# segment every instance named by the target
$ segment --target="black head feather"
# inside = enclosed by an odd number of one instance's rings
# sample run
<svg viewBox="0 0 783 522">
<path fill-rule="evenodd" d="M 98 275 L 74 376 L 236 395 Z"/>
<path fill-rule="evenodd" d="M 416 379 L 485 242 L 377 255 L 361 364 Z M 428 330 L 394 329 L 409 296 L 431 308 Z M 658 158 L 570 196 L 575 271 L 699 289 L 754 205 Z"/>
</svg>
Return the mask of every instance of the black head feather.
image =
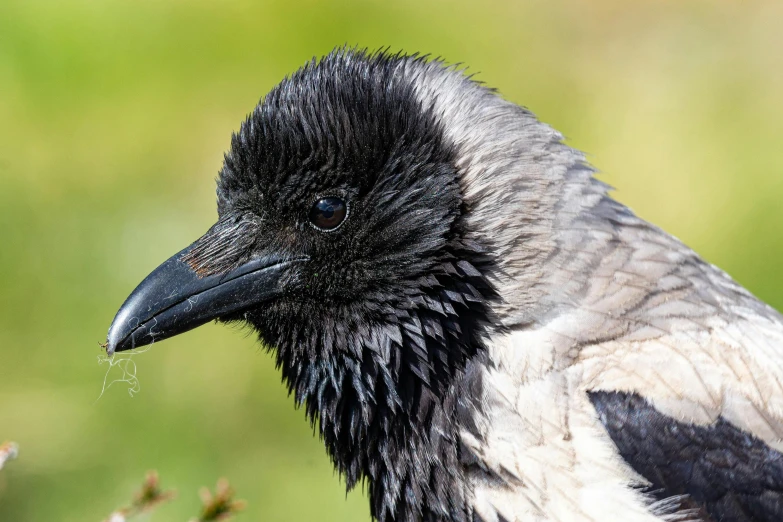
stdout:
<svg viewBox="0 0 783 522">
<path fill-rule="evenodd" d="M 213 229 L 214 241 L 202 241 L 202 251 L 192 252 L 190 264 L 206 272 L 218 272 L 267 247 L 311 260 L 287 282 L 287 293 L 280 299 L 227 320 L 245 320 L 256 328 L 265 344 L 274 350 L 285 381 L 314 424 L 320 420 L 320 433 L 337 468 L 344 474 L 349 488 L 367 478 L 373 516 L 380 520 L 462 520 L 466 515 L 460 472 L 455 420 L 458 413 L 457 389 L 466 384 L 466 364 L 481 354 L 488 329 L 495 323 L 489 304 L 498 298 L 488 278 L 495 265 L 485 246 L 466 239 L 465 209 L 458 176 L 454 146 L 447 142 L 435 112 L 418 101 L 413 83 L 402 74 L 403 68 L 422 59 L 340 50 L 317 62 L 309 63 L 270 92 L 243 124 L 233 140 L 218 182 L 219 224 Z M 339 229 L 328 234 L 307 225 L 308 213 L 315 201 L 329 195 L 347 200 L 350 215 Z M 210 244 L 219 244 L 223 229 L 241 226 L 247 244 L 217 250 L 230 253 L 211 264 L 203 262 Z"/>
</svg>

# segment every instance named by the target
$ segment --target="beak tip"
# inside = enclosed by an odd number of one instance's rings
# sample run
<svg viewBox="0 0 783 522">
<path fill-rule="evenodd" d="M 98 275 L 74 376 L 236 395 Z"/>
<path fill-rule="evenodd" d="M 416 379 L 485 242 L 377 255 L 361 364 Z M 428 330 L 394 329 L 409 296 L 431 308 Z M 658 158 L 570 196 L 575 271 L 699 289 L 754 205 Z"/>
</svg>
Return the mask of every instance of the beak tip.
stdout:
<svg viewBox="0 0 783 522">
<path fill-rule="evenodd" d="M 123 350 L 123 346 L 125 339 L 127 336 L 127 332 L 122 332 L 123 328 L 118 327 L 118 322 L 115 320 L 110 327 L 107 336 L 106 341 L 102 346 L 106 352 L 107 356 L 111 357 L 117 352 Z"/>
<path fill-rule="evenodd" d="M 101 348 L 105 351 L 107 356 L 111 357 L 115 352 L 116 351 L 116 347 L 111 344 L 108 338 L 105 342 L 100 342 L 98 343 Z"/>
</svg>

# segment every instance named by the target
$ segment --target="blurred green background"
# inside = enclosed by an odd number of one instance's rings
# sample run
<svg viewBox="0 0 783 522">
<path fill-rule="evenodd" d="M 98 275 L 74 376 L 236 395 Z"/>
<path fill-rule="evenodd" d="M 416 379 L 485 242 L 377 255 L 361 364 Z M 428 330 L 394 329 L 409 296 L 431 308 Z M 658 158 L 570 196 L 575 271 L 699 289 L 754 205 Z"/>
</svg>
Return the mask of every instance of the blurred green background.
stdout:
<svg viewBox="0 0 783 522">
<path fill-rule="evenodd" d="M 772 305 L 783 309 L 783 100 L 783 1 L 586 1 L 419 2 L 415 1 L 272 2 L 0 0 L 0 437 L 20 442 L 21 457 L 0 472 L 0 521 L 98 521 L 127 500 L 147 469 L 158 468 L 164 485 L 179 489 L 179 500 L 160 509 L 152 520 L 185 520 L 198 510 L 197 488 L 225 475 L 250 506 L 241 520 L 288 521 L 368 521 L 368 507 L 361 491 L 347 495 L 301 411 L 294 410 L 269 357 L 246 333 L 210 324 L 136 356 L 141 391 L 131 399 L 127 384 L 116 383 L 98 400 L 107 366 L 98 364 L 99 347 L 115 311 L 134 286 L 157 264 L 201 234 L 215 220 L 214 180 L 231 134 L 264 93 L 303 62 L 344 43 L 426 52 L 469 65 L 479 78 L 565 133 L 572 145 L 587 151 L 623 203 L 681 238 Z"/>
</svg>

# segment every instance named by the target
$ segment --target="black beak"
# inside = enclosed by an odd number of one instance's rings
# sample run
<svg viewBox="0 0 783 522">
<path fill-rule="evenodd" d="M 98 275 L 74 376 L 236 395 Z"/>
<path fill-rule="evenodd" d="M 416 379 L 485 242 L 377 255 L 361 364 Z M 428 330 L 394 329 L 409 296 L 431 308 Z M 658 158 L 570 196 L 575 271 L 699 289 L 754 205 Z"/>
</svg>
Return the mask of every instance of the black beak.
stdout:
<svg viewBox="0 0 783 522">
<path fill-rule="evenodd" d="M 183 258 L 199 242 L 197 241 L 162 264 L 143 280 L 126 300 L 117 313 L 108 332 L 106 351 L 109 355 L 149 344 L 188 331 L 214 319 L 237 313 L 281 295 L 283 291 L 283 276 L 291 265 L 307 259 L 271 254 L 254 258 L 227 272 L 201 277 Z"/>
</svg>

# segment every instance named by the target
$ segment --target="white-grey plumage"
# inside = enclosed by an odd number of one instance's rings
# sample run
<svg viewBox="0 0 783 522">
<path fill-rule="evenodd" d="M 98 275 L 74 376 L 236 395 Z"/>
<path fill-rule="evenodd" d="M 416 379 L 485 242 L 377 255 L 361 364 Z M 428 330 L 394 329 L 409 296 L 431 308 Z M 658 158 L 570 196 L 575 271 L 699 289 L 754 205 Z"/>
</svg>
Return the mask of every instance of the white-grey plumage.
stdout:
<svg viewBox="0 0 783 522">
<path fill-rule="evenodd" d="M 424 106 L 432 104 L 460 152 L 463 189 L 467 201 L 475 203 L 470 215 L 478 236 L 484 236 L 498 246 L 501 268 L 497 285 L 509 310 L 505 319 L 512 332 L 494 336 L 489 347 L 492 365 L 484 369 L 484 410 L 477 421 L 485 438 L 479 441 L 466 432 L 462 442 L 484 458 L 481 466 L 518 479 L 506 484 L 483 484 L 481 473 L 473 480 L 475 508 L 484 520 L 620 521 L 633 522 L 688 519 L 688 513 L 677 514 L 675 502 L 654 506 L 634 487 L 648 482 L 622 460 L 597 416 L 587 393 L 602 390 L 639 393 L 662 413 L 687 424 L 711 425 L 720 417 L 780 451 L 783 445 L 783 317 L 674 238 L 607 199 L 607 187 L 596 181 L 582 154 L 564 145 L 562 136 L 526 111 L 465 78 L 460 72 L 433 64 L 409 68 Z"/>
<path fill-rule="evenodd" d="M 289 123 L 302 135 L 278 159 L 298 146 L 308 148 L 298 156 L 316 181 L 290 177 L 288 183 L 318 187 L 290 192 L 290 201 L 333 194 L 331 178 L 351 210 L 344 219 L 348 228 L 374 189 L 332 174 L 355 167 L 343 141 L 357 123 L 400 115 L 384 105 L 399 90 L 408 118 L 413 110 L 426 114 L 452 160 L 462 209 L 455 220 L 461 245 L 481 245 L 492 260 L 485 268 L 470 257 L 442 262 L 462 277 L 485 277 L 496 297 L 473 295 L 489 307 L 481 324 L 483 344 L 441 382 L 434 381 L 439 353 L 432 344 L 461 312 L 447 282 L 420 270 L 409 277 L 428 290 L 396 290 L 379 275 L 367 283 L 352 270 L 365 258 L 353 253 L 331 272 L 323 268 L 321 278 L 334 277 L 320 292 L 338 302 L 335 286 L 361 279 L 351 306 L 368 296 L 384 318 L 363 322 L 373 312 L 353 308 L 335 320 L 307 301 L 308 289 L 289 293 L 287 304 L 269 313 L 270 297 L 257 298 L 264 312 L 222 308 L 209 316 L 248 320 L 275 349 L 287 382 L 314 418 L 321 416 L 321 433 L 338 468 L 347 474 L 350 486 L 362 477 L 369 481 L 373 515 L 382 520 L 574 521 L 621 522 L 783 520 L 783 372 L 783 317 L 676 239 L 638 217 L 607 195 L 608 187 L 597 180 L 582 154 L 564 144 L 562 136 L 529 113 L 451 67 L 419 58 L 340 51 L 303 69 L 263 101 L 234 140 L 219 186 L 222 225 L 180 260 L 202 278 L 233 271 L 259 256 L 247 225 L 226 227 L 224 215 L 236 217 L 236 207 L 262 216 L 259 231 L 271 220 L 247 201 L 254 190 L 273 198 L 289 189 L 261 179 L 253 160 L 273 149 L 271 133 Z M 109 337 L 111 351 L 152 342 L 154 335 L 125 328 L 116 319 Z M 442 198 L 435 185 L 410 191 L 410 201 L 400 205 L 400 216 L 424 211 L 417 204 Z M 415 385 L 389 369 L 409 344 L 420 359 L 412 363 Z M 456 225 L 427 238 L 417 253 L 443 249 Z M 380 427 L 372 427 L 380 405 L 400 400 Z M 298 228 L 293 226 L 266 243 L 287 248 Z M 396 396 L 405 383 L 415 388 L 412 406 Z M 295 248 L 283 257 L 288 263 L 316 255 Z M 430 172 L 415 163 L 404 170 L 419 181 Z M 370 186 L 394 182 L 401 173 L 371 177 Z M 404 134 L 379 149 L 396 151 L 411 135 Z M 235 254 L 237 234 L 242 233 L 248 252 Z M 365 286 L 395 296 L 376 299 Z M 311 159 L 321 145 L 328 160 Z M 196 324 L 170 325 L 172 334 Z M 343 235 L 359 234 L 338 224 Z M 444 209 L 431 223 L 452 214 Z M 295 315 L 297 306 L 310 315 Z"/>
</svg>

